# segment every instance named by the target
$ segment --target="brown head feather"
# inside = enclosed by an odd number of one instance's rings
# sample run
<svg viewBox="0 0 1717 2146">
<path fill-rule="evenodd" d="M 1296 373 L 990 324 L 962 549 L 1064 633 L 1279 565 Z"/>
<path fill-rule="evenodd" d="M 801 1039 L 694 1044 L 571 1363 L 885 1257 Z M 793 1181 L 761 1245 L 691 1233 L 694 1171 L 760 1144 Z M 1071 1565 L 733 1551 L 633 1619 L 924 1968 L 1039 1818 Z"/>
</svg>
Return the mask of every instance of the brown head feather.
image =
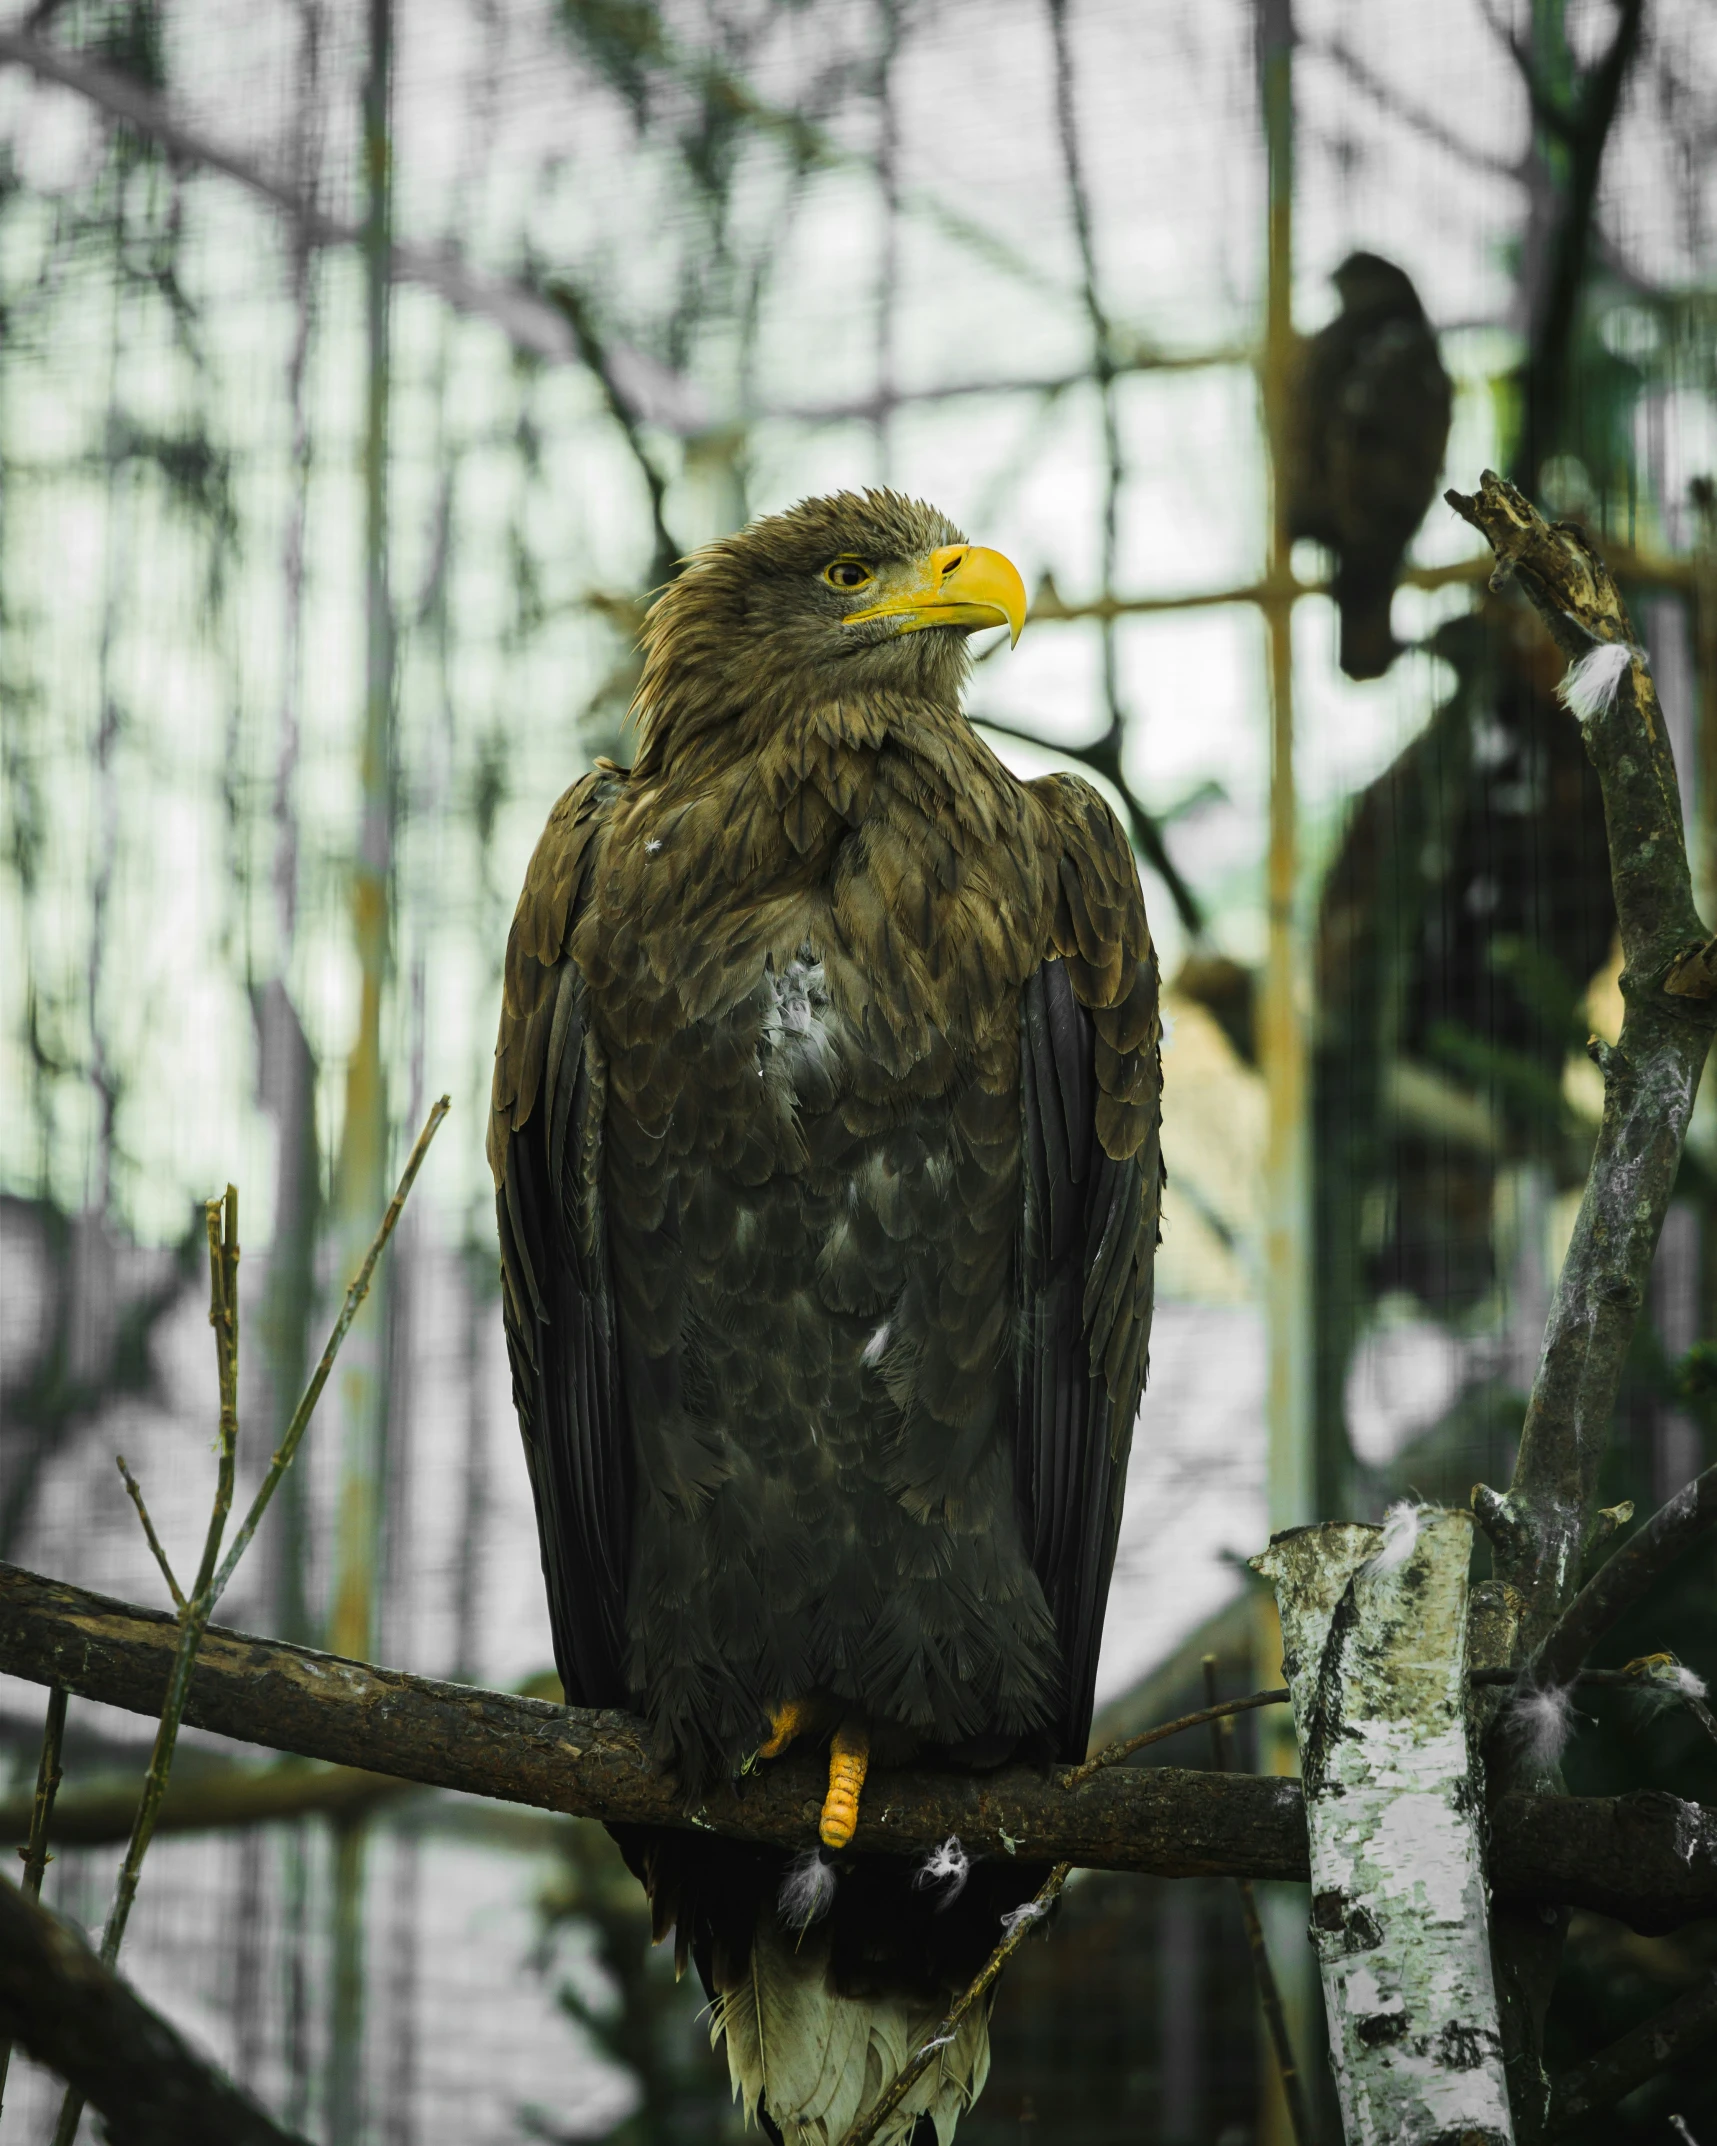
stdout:
<svg viewBox="0 0 1717 2146">
<path fill-rule="evenodd" d="M 787 721 L 823 704 L 850 702 L 856 718 L 869 695 L 904 696 L 957 708 L 967 669 L 965 630 L 940 630 L 898 635 L 885 626 L 843 624 L 856 598 L 820 578 L 830 561 L 849 554 L 880 568 L 901 564 L 965 539 L 936 508 L 884 489 L 807 499 L 698 550 L 653 605 L 643 628 L 644 669 L 632 712 L 640 733 L 635 773 L 644 778 L 660 773 L 671 755 L 741 713 Z"/>
</svg>

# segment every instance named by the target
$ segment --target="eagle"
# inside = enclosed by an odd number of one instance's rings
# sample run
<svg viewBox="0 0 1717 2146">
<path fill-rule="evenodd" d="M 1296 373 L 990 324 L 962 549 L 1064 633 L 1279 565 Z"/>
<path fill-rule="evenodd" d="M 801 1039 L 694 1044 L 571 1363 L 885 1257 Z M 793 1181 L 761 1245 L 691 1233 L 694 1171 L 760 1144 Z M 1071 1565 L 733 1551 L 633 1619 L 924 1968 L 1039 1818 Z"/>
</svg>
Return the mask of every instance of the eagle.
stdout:
<svg viewBox="0 0 1717 2146">
<path fill-rule="evenodd" d="M 1403 556 L 1436 492 L 1451 420 L 1451 386 L 1416 290 L 1404 270 L 1380 256 L 1359 251 L 1346 259 L 1332 277 L 1343 306 L 1336 318 L 1299 347 L 1289 427 L 1286 480 L 1289 534 L 1321 543 L 1336 555 L 1332 592 L 1340 618 L 1340 666 L 1347 675 L 1361 680 L 1384 676 L 1398 651 L 1390 623 L 1391 602 Z"/>
<path fill-rule="evenodd" d="M 684 1828 L 614 1829 L 680 1965 L 696 1963 L 745 2113 L 788 2146 L 835 2146 L 881 2097 L 1044 1873 L 948 1846 L 925 1863 L 852 1849 L 867 1767 L 1082 1758 L 1134 1419 L 1144 1385 L 1161 1189 L 1158 980 L 1133 853 L 1101 794 L 1068 774 L 1016 780 L 962 711 L 971 633 L 1024 622 L 1021 576 L 922 502 L 871 490 L 808 500 L 693 553 L 646 616 L 632 768 L 601 760 L 555 804 L 529 866 L 507 947 L 490 1130 L 513 1390 L 533 1489 L 556 1657 L 569 1704 L 633 1709 L 688 1800 L 797 1744 L 828 1754 L 818 1845 L 797 1856 Z M 978 2007 L 879 2134 L 902 2141 L 926 2118 L 943 2146 L 988 2072 L 988 2016 Z"/>
</svg>

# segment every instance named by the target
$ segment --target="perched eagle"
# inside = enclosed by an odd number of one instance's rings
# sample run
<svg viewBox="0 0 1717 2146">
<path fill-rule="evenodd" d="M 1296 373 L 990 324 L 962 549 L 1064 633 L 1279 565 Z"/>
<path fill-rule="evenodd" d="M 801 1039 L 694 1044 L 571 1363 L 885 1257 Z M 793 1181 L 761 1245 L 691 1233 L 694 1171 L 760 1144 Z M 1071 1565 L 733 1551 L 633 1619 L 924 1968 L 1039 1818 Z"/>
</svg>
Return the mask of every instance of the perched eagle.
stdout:
<svg viewBox="0 0 1717 2146">
<path fill-rule="evenodd" d="M 799 1740 L 830 1754 L 820 1849 L 799 1858 L 690 1830 L 624 1831 L 620 1845 L 709 1991 L 736 2091 L 789 2146 L 837 2146 L 974 1972 L 1042 1872 L 950 1855 L 932 1867 L 850 1850 L 867 1762 L 993 1765 L 1013 1755 L 1083 1756 L 1132 1427 L 1144 1380 L 1160 1190 L 1157 978 L 1132 853 L 1108 805 L 1076 778 L 1016 781 L 974 732 L 960 706 L 972 630 L 1024 621 L 1020 575 L 921 503 L 874 491 L 812 500 L 699 551 L 649 613 L 632 769 L 602 763 L 556 804 L 530 865 L 508 946 L 490 1131 L 514 1388 L 534 1490 L 558 1664 L 569 1702 L 637 1709 L 688 1797 Z M 901 2140 L 927 2115 L 944 2145 L 988 2070 L 987 2021 L 975 2011 L 881 2136 Z"/>
<path fill-rule="evenodd" d="M 1290 534 L 1328 546 L 1337 560 L 1332 592 L 1340 617 L 1340 665 L 1355 680 L 1383 676 L 1398 652 L 1390 624 L 1391 600 L 1403 556 L 1436 491 L 1450 424 L 1451 386 L 1415 288 L 1402 269 L 1376 255 L 1355 252 L 1334 274 L 1343 310 L 1300 348 L 1291 413 L 1286 475 Z"/>
</svg>

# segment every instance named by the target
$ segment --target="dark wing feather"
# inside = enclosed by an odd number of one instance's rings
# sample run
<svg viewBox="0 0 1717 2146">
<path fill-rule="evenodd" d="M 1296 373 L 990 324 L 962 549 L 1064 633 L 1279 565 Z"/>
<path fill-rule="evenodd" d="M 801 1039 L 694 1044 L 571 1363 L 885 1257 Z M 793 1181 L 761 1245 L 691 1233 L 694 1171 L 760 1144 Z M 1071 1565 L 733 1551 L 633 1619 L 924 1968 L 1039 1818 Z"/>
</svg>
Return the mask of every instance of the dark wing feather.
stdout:
<svg viewBox="0 0 1717 2146">
<path fill-rule="evenodd" d="M 1030 1554 L 1056 1623 L 1067 1677 L 1056 1738 L 1061 1757 L 1082 1758 L 1089 1733 L 1098 1650 L 1118 1535 L 1132 1429 L 1144 1383 L 1162 1180 L 1157 979 L 1133 857 L 1119 825 L 1094 789 L 1072 778 L 1054 776 L 1031 786 L 1049 813 L 1060 851 L 1059 902 L 1049 959 L 1028 979 L 1022 995 L 1021 1048 L 1023 1147 L 1016 1467 Z"/>
<path fill-rule="evenodd" d="M 601 771 L 572 787 L 556 806 L 531 862 L 508 943 L 488 1145 L 496 1184 L 504 1315 L 515 1397 L 533 1488 L 557 1662 L 569 1704 L 625 1705 L 623 1620 L 631 1495 L 613 1296 L 600 1194 L 604 1083 L 602 1061 L 586 1023 L 585 984 L 568 949 L 617 780 Z"/>
</svg>

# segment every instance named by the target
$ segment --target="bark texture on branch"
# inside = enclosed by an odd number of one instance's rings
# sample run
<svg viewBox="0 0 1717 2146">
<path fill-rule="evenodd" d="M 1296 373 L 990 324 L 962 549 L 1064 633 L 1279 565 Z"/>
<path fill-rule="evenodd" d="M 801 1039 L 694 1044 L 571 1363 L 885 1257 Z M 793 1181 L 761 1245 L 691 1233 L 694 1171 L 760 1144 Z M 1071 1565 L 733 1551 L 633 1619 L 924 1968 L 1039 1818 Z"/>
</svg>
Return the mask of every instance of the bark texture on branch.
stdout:
<svg viewBox="0 0 1717 2146">
<path fill-rule="evenodd" d="M 1679 1164 L 1697 1086 L 1717 1025 L 1717 997 L 1705 984 L 1709 938 L 1694 907 L 1676 768 L 1650 669 L 1610 570 L 1576 523 L 1548 524 L 1516 489 L 1488 471 L 1475 498 L 1449 492 L 1448 502 L 1488 539 L 1496 555 L 1493 589 L 1516 580 L 1570 664 L 1585 667 L 1600 651 L 1613 651 L 1569 698 L 1578 720 L 1603 793 L 1617 918 L 1623 953 L 1624 1022 L 1618 1044 L 1601 1052 L 1606 1105 L 1584 1197 L 1559 1279 L 1509 1492 L 1480 1501 L 1479 1516 L 1495 1544 L 1499 1579 L 1517 1595 L 1521 1654 L 1535 1649 L 1573 1597 L 1596 1522 L 1598 1476 L 1621 1376 Z"/>
<path fill-rule="evenodd" d="M 1713 1465 L 1671 1497 L 1650 1520 L 1596 1571 L 1546 1638 L 1533 1665 L 1535 1682 L 1562 1685 L 1572 1680 L 1599 1639 L 1617 1619 L 1672 1563 L 1717 1529 L 1717 1467 Z"/>
<path fill-rule="evenodd" d="M 1473 1522 L 1468 1512 L 1427 1511 L 1405 1556 L 1384 1553 L 1383 1529 L 1331 1522 L 1279 1534 L 1254 1565 L 1275 1583 L 1300 1753 L 1310 1842 L 1312 1930 L 1325 1996 L 1332 2064 L 1348 2146 L 1431 2146 L 1455 2138 L 1467 2146 L 1513 2146 L 1490 1948 L 1484 1860 L 1468 1751 L 1467 1610 Z"/>
<path fill-rule="evenodd" d="M 111 2146 L 305 2146 L 302 2140 L 276 2126 L 250 2098 L 197 2055 L 174 2029 L 101 1962 L 72 1927 L 0 1878 L 0 2029 L 70 2085 L 102 2115 Z"/>
<path fill-rule="evenodd" d="M 192 1679 L 185 1720 L 232 1738 L 420 1783 L 611 1822 L 691 1825 L 793 1848 L 814 1847 L 826 1771 L 811 1761 L 776 1761 L 688 1814 L 673 1784 L 650 1766 L 640 1721 L 406 1675 L 211 1626 Z M 969 1851 L 1168 1876 L 1228 1875 L 1305 1880 L 1309 1870 L 1300 1784 L 1276 1777 L 1113 1767 L 1069 1789 L 1025 1766 L 984 1774 L 875 1772 L 868 1782 L 856 1844 L 861 1850 L 922 1854 L 957 1833 Z M 1717 1912 L 1717 1812 L 1653 1793 L 1616 1799 L 1505 1798 L 1492 1817 L 1491 1877 L 1495 1890 L 1533 1902 L 1570 1902 L 1657 1932 Z M 0 1564 L 0 1671 L 148 1715 L 159 1710 L 177 1634 L 174 1619 Z"/>
<path fill-rule="evenodd" d="M 1571 666 L 1562 691 L 1600 781 L 1621 949 L 1624 1022 L 1615 1047 L 1592 1046 L 1604 1076 L 1605 1107 L 1575 1228 L 1560 1272 L 1508 1492 L 1476 1488 L 1473 1506 L 1493 1545 L 1495 1578 L 1474 1602 L 1475 1646 L 1486 1666 L 1529 1662 L 1571 1604 L 1599 1530 L 1598 1479 L 1621 1380 L 1717 1020 L 1717 958 L 1694 904 L 1676 769 L 1652 674 L 1609 567 L 1576 523 L 1548 524 L 1517 489 L 1487 470 L 1474 497 L 1448 492 L 1447 502 L 1487 539 L 1496 557 L 1492 590 L 1517 582 Z M 1561 1954 L 1564 1923 L 1499 1908 L 1494 1922 L 1496 1967 L 1515 2127 L 1523 2146 L 1543 2139 L 1549 2099 L 1541 2052 L 1543 2023 Z M 1491 1796 L 1557 1784 L 1518 1739 L 1511 1749 L 1493 1735 L 1486 1755 Z"/>
</svg>

